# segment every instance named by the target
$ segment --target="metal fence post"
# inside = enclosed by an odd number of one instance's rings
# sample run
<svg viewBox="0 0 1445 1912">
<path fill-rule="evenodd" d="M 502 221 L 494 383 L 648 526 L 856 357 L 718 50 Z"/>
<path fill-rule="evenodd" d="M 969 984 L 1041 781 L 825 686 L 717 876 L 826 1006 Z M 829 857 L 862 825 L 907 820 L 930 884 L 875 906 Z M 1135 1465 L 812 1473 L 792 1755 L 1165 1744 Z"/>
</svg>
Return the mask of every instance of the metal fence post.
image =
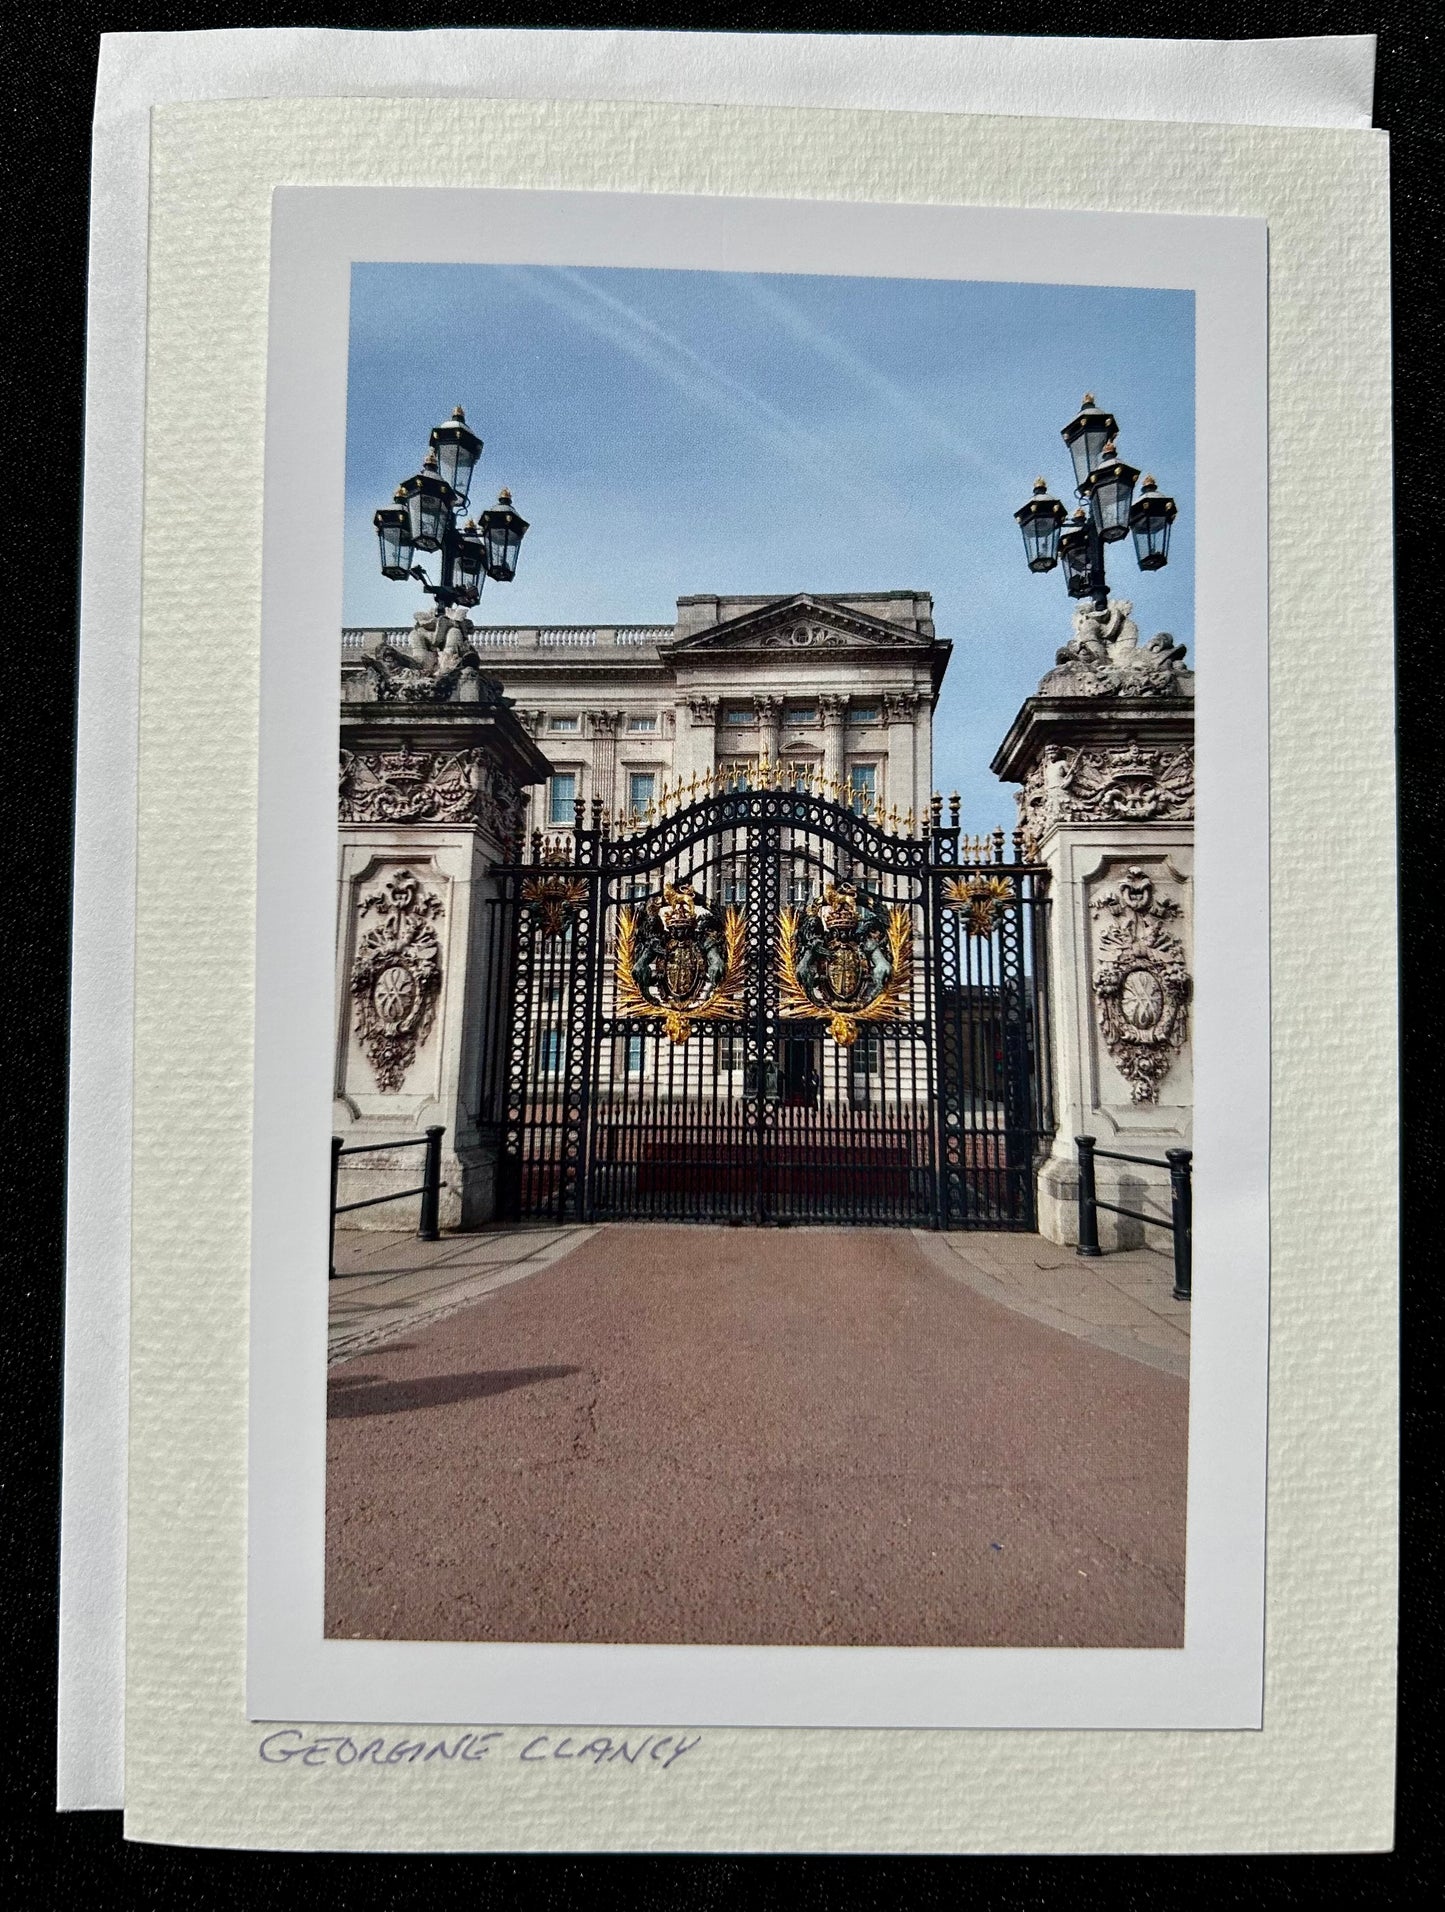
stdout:
<svg viewBox="0 0 1445 1912">
<path fill-rule="evenodd" d="M 1192 1297 L 1192 1150 L 1174 1149 L 1165 1151 L 1171 1177 L 1172 1221 L 1175 1271 L 1174 1299 L 1187 1301 Z"/>
<path fill-rule="evenodd" d="M 340 1156 L 343 1145 L 343 1137 L 333 1134 L 331 1153 L 329 1247 L 328 1255 L 329 1263 L 329 1279 L 334 1279 L 336 1275 L 334 1260 L 334 1244 Z"/>
<path fill-rule="evenodd" d="M 1099 1257 L 1101 1253 L 1098 1240 L 1097 1207 L 1094 1152 L 1097 1138 L 1090 1136 L 1075 1136 L 1078 1158 L 1079 1175 L 1078 1196 L 1078 1244 L 1075 1252 L 1080 1256 Z"/>
<path fill-rule="evenodd" d="M 445 1132 L 442 1126 L 427 1127 L 424 1177 L 418 1233 L 418 1240 L 439 1241 L 439 1217 L 441 1140 Z"/>
</svg>

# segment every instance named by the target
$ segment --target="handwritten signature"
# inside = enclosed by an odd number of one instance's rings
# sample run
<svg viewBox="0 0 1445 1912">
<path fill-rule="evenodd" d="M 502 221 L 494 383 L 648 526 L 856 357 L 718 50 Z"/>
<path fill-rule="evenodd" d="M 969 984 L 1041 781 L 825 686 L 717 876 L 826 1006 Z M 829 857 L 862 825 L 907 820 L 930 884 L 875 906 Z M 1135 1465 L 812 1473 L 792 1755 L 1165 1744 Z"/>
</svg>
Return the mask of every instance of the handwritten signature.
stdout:
<svg viewBox="0 0 1445 1912">
<path fill-rule="evenodd" d="M 296 1727 L 276 1730 L 261 1739 L 257 1752 L 264 1763 L 284 1765 L 297 1761 L 302 1767 L 371 1765 L 389 1767 L 434 1761 L 473 1763 L 496 1756 L 527 1762 L 590 1761 L 595 1768 L 621 1760 L 626 1766 L 659 1765 L 664 1772 L 701 1743 L 702 1734 L 648 1734 L 637 1740 L 603 1735 L 580 1741 L 571 1736 L 532 1735 L 526 1739 L 497 1730 L 464 1732 L 452 1739 L 387 1739 L 384 1735 L 362 1743 L 349 1734 L 309 1736 Z"/>
</svg>

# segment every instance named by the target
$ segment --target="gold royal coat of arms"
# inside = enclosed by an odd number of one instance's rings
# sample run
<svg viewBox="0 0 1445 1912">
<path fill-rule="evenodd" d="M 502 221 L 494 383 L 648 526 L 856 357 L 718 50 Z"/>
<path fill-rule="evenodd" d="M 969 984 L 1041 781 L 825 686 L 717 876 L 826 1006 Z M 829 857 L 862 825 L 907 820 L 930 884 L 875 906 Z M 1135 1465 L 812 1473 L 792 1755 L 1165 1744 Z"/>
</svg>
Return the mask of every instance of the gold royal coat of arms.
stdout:
<svg viewBox="0 0 1445 1912">
<path fill-rule="evenodd" d="M 786 1019 L 827 1017 L 829 1036 L 845 1048 L 856 1041 L 861 1023 L 906 1016 L 911 977 L 911 913 L 905 904 L 885 904 L 846 882 L 828 884 L 823 894 L 801 910 L 789 906 L 781 912 L 778 960 L 781 1015 Z"/>
<path fill-rule="evenodd" d="M 731 905 L 721 908 L 699 897 L 691 884 L 664 884 L 663 892 L 638 906 L 626 905 L 619 914 L 616 956 L 617 1014 L 661 1019 L 668 1038 L 676 1044 L 687 1042 L 693 1021 L 741 1018 L 745 927 L 742 911 Z"/>
</svg>

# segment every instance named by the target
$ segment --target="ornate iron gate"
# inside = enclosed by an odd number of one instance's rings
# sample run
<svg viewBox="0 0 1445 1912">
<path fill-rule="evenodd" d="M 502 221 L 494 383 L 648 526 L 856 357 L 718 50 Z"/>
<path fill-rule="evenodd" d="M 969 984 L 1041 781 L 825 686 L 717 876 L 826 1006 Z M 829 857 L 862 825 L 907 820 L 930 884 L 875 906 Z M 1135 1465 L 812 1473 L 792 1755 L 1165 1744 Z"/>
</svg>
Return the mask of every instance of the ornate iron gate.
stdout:
<svg viewBox="0 0 1445 1912">
<path fill-rule="evenodd" d="M 483 1117 L 500 1143 L 500 1211 L 508 1217 L 1033 1228 L 1035 1162 L 1053 1134 L 1047 1062 L 1044 870 L 1023 858 L 1021 838 L 1005 863 L 1003 837 L 960 841 L 956 808 L 944 826 L 938 798 L 919 830 L 871 817 L 805 785 L 746 787 L 726 778 L 650 818 L 612 829 L 598 806 L 565 837 L 532 837 L 530 858 L 504 870 L 492 912 L 487 1050 L 498 1060 Z"/>
</svg>

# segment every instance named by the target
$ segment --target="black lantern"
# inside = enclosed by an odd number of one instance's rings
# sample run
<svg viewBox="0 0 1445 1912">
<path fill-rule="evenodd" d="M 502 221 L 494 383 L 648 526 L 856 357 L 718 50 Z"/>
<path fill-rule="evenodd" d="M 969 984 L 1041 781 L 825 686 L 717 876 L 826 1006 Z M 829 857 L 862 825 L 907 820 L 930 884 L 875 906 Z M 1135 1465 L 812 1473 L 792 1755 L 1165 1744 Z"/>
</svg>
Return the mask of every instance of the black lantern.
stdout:
<svg viewBox="0 0 1445 1912">
<path fill-rule="evenodd" d="M 1058 556 L 1063 565 L 1067 591 L 1072 598 L 1093 595 L 1091 528 L 1083 510 L 1079 509 L 1073 513 L 1058 538 Z"/>
<path fill-rule="evenodd" d="M 375 511 L 373 522 L 379 539 L 381 568 L 383 575 L 392 580 L 404 580 L 410 575 L 414 552 L 409 526 L 409 514 L 402 503 Z"/>
<path fill-rule="evenodd" d="M 1029 569 L 1035 572 L 1047 572 L 1057 564 L 1060 533 L 1066 514 L 1064 504 L 1048 494 L 1046 479 L 1040 477 L 1034 482 L 1032 498 L 1014 514 L 1021 528 Z"/>
<path fill-rule="evenodd" d="M 485 547 L 477 525 L 469 518 L 457 535 L 454 560 L 456 580 L 459 593 L 467 603 L 474 604 L 479 600 L 482 588 Z"/>
<path fill-rule="evenodd" d="M 1145 474 L 1138 499 L 1134 504 L 1129 516 L 1129 526 L 1133 533 L 1137 563 L 1141 570 L 1153 570 L 1166 566 L 1172 523 L 1178 511 L 1175 502 L 1171 497 L 1158 493 L 1155 478 Z"/>
<path fill-rule="evenodd" d="M 397 494 L 406 506 L 412 543 L 422 552 L 435 552 L 441 548 L 445 534 L 450 527 L 455 498 L 450 485 L 441 477 L 435 452 L 428 450 L 420 472 L 402 482 Z"/>
<path fill-rule="evenodd" d="M 1104 541 L 1112 542 L 1126 537 L 1130 524 L 1130 509 L 1134 485 L 1139 476 L 1138 470 L 1119 458 L 1116 448 L 1112 442 L 1103 447 L 1102 460 L 1091 472 L 1080 488 L 1089 503 L 1095 526 Z"/>
<path fill-rule="evenodd" d="M 1092 393 L 1085 393 L 1079 414 L 1063 429 L 1061 435 L 1072 456 L 1078 487 L 1082 488 L 1101 459 L 1104 449 L 1117 435 L 1118 423 L 1112 414 L 1097 407 Z"/>
<path fill-rule="evenodd" d="M 500 582 L 510 581 L 514 577 L 520 545 L 529 525 L 514 509 L 510 491 L 504 488 L 499 494 L 497 505 L 481 512 L 480 529 L 485 548 L 485 566 L 488 577 Z"/>
<path fill-rule="evenodd" d="M 487 576 L 505 583 L 515 576 L 520 544 L 529 526 L 514 509 L 509 491 L 501 492 L 497 505 L 464 522 L 467 495 L 483 448 L 481 437 L 467 425 L 464 410 L 458 405 L 447 422 L 434 428 L 420 469 L 398 487 L 392 503 L 374 513 L 383 575 L 395 580 L 415 579 L 441 610 L 453 605 L 477 605 Z M 439 554 L 435 582 L 417 560 L 420 553 Z"/>
<path fill-rule="evenodd" d="M 483 449 L 483 440 L 466 425 L 464 409 L 458 405 L 453 411 L 449 422 L 432 429 L 429 441 L 430 447 L 436 458 L 439 475 L 455 494 L 454 505 L 459 508 L 465 506 L 472 473 Z"/>
</svg>

